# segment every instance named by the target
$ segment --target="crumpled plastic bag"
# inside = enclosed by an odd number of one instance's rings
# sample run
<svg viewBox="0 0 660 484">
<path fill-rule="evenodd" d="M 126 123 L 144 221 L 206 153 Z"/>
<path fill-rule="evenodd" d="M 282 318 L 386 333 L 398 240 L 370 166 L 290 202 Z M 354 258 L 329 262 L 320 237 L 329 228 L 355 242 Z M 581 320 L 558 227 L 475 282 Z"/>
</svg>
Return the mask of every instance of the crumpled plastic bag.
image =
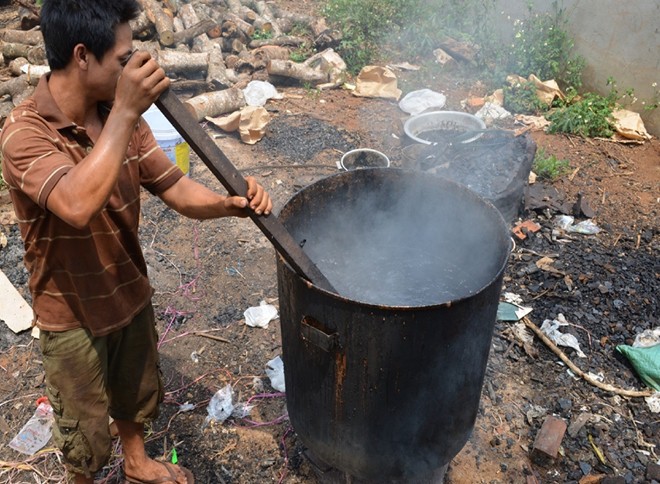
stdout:
<svg viewBox="0 0 660 484">
<path fill-rule="evenodd" d="M 619 345 L 615 348 L 627 358 L 643 382 L 648 386 L 660 392 L 660 344 L 647 347 L 636 347 L 625 345 Z"/>
<path fill-rule="evenodd" d="M 212 422 L 218 422 L 222 423 L 230 417 L 239 418 L 243 418 L 247 417 L 254 406 L 246 403 L 238 403 L 234 404 L 233 399 L 233 389 L 230 383 L 217 391 L 211 399 L 207 407 L 207 416 L 204 423 L 203 428 Z"/>
<path fill-rule="evenodd" d="M 355 96 L 376 98 L 385 98 L 398 100 L 403 92 L 397 88 L 397 79 L 395 74 L 390 69 L 380 66 L 364 66 L 360 72 L 356 80 L 356 87 L 353 93 Z"/>
<path fill-rule="evenodd" d="M 649 409 L 652 413 L 660 413 L 660 391 L 656 391 L 654 394 L 648 397 L 645 397 L 645 400 Z"/>
<path fill-rule="evenodd" d="M 268 304 L 264 301 L 261 301 L 259 306 L 251 307 L 244 312 L 245 321 L 247 326 L 256 327 L 267 328 L 270 321 L 276 318 L 278 315 L 277 309 L 272 305 Z"/>
<path fill-rule="evenodd" d="M 270 380 L 271 386 L 276 390 L 280 392 L 285 392 L 285 388 L 284 367 L 283 362 L 280 356 L 278 356 L 267 362 L 266 370 L 265 371 Z"/>
<path fill-rule="evenodd" d="M 479 118 L 488 121 L 507 118 L 511 116 L 511 113 L 504 108 L 492 102 L 486 102 L 482 108 L 474 114 Z"/>
<path fill-rule="evenodd" d="M 421 90 L 412 91 L 404 96 L 399 103 L 400 110 L 412 115 L 418 114 L 430 108 L 442 108 L 446 102 L 446 96 L 442 94 L 429 89 L 419 89 Z"/>
<path fill-rule="evenodd" d="M 636 335 L 632 347 L 648 347 L 660 344 L 660 327 L 657 327 L 653 329 L 647 329 Z"/>
<path fill-rule="evenodd" d="M 216 392 L 211 399 L 207 407 L 207 412 L 208 414 L 205 421 L 205 426 L 212 422 L 212 421 L 223 422 L 230 417 L 234 409 L 233 400 L 233 390 L 231 385 L 228 384 Z"/>
<path fill-rule="evenodd" d="M 248 84 L 243 90 L 243 92 L 247 105 L 256 107 L 260 106 L 264 106 L 269 99 L 277 99 L 283 97 L 272 84 L 266 81 L 252 80 Z"/>
<path fill-rule="evenodd" d="M 584 235 L 594 235 L 600 233 L 601 229 L 590 219 L 582 221 L 574 225 L 574 217 L 567 215 L 560 215 L 555 218 L 555 226 L 569 233 L 576 233 Z"/>
<path fill-rule="evenodd" d="M 569 324 L 565 319 L 564 315 L 560 313 L 555 320 L 545 320 L 540 329 L 544 333 L 556 344 L 560 346 L 570 347 L 576 350 L 578 357 L 585 358 L 586 356 L 581 349 L 579 343 L 574 335 L 560 332 L 558 328 L 562 326 L 568 326 Z"/>
</svg>

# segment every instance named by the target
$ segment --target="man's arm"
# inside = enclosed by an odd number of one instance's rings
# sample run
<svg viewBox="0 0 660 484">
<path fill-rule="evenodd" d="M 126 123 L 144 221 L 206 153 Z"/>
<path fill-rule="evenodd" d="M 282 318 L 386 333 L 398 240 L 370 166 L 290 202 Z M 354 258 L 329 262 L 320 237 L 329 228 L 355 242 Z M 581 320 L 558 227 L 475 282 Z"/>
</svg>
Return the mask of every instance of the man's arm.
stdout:
<svg viewBox="0 0 660 484">
<path fill-rule="evenodd" d="M 116 183 L 126 152 L 128 144 L 140 116 L 168 85 L 169 81 L 164 73 L 146 52 L 137 52 L 128 63 L 118 82 L 114 105 L 98 138 L 93 149 L 85 159 L 70 170 L 54 187 L 47 200 L 47 208 L 60 218 L 76 228 L 83 228 L 103 210 Z"/>
<path fill-rule="evenodd" d="M 229 216 L 244 217 L 248 216 L 247 206 L 259 215 L 269 215 L 272 209 L 272 200 L 262 186 L 252 177 L 246 177 L 247 187 L 247 198 L 235 196 L 231 197 L 220 195 L 187 177 L 183 177 L 158 196 L 170 207 L 186 217 L 197 219 L 205 219 L 225 217 Z"/>
</svg>

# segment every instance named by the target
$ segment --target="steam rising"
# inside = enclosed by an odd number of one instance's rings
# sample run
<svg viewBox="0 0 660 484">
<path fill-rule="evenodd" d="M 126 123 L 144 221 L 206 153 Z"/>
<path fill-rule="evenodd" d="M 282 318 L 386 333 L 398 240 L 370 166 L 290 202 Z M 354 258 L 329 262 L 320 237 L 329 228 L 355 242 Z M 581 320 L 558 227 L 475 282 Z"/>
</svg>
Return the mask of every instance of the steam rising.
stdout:
<svg viewBox="0 0 660 484">
<path fill-rule="evenodd" d="M 439 177 L 390 169 L 357 171 L 329 178 L 309 187 L 300 194 L 302 210 L 284 223 L 296 239 L 304 242 L 304 249 L 341 296 L 360 302 L 391 306 L 423 306 L 440 304 L 464 298 L 478 292 L 495 277 L 504 264 L 506 248 L 503 223 L 496 209 L 482 201 L 466 189 Z"/>
</svg>

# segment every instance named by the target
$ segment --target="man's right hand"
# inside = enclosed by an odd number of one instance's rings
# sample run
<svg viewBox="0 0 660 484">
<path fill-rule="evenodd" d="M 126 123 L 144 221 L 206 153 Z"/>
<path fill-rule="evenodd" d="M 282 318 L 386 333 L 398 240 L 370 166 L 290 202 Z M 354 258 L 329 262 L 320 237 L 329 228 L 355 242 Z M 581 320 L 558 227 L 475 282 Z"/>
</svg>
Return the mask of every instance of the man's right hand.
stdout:
<svg viewBox="0 0 660 484">
<path fill-rule="evenodd" d="M 164 91 L 169 87 L 170 81 L 165 72 L 151 56 L 148 52 L 139 50 L 134 52 L 124 68 L 122 73 L 118 80 L 115 97 L 115 104 L 118 109 L 133 109 L 138 117 L 150 107 L 160 95 Z"/>
</svg>

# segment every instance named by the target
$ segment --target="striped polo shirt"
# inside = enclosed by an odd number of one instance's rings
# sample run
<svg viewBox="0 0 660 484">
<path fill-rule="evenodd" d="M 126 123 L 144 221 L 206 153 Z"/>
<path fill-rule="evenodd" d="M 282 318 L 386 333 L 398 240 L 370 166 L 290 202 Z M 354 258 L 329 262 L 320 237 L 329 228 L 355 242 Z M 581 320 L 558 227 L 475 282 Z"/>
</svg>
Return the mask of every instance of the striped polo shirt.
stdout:
<svg viewBox="0 0 660 484">
<path fill-rule="evenodd" d="M 15 108 L 9 116 L 0 135 L 3 177 L 8 185 L 25 247 L 24 261 L 30 275 L 29 285 L 33 300 L 34 322 L 42 330 L 59 331 L 82 327 L 87 328 L 95 336 L 105 335 L 124 326 L 147 305 L 153 292 L 147 277 L 147 269 L 138 238 L 141 186 L 156 195 L 170 187 L 184 175 L 159 147 L 147 123 L 142 119 L 137 124 L 129 144 L 117 183 L 105 208 L 82 230 L 74 228 L 46 209 L 46 203 L 53 188 L 63 176 L 92 150 L 93 145 L 84 128 L 76 125 L 62 113 L 50 93 L 47 76 L 43 75 L 33 95 Z M 100 106 L 102 118 L 107 118 L 108 106 Z"/>
</svg>

